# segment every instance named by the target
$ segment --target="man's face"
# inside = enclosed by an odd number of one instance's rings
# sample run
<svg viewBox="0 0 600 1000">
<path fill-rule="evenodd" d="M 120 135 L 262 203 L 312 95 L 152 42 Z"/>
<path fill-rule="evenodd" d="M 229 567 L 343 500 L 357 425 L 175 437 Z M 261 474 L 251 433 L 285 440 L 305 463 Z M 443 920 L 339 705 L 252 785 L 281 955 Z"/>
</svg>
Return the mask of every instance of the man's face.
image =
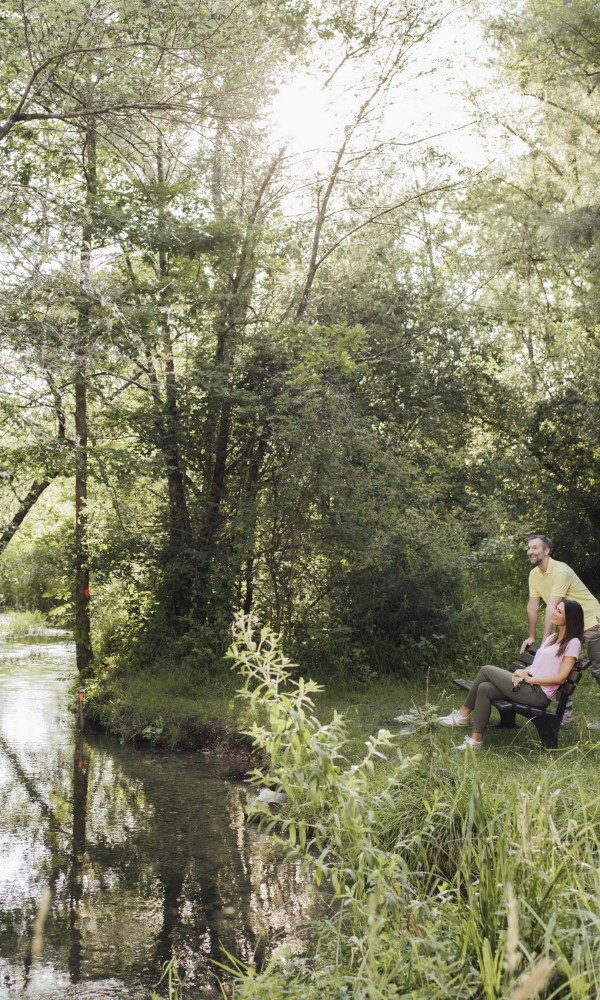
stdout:
<svg viewBox="0 0 600 1000">
<path fill-rule="evenodd" d="M 542 542 L 539 538 L 535 538 L 528 541 L 527 552 L 527 556 L 530 562 L 533 567 L 539 566 L 543 561 L 545 557 L 549 554 L 549 550 L 544 547 Z"/>
</svg>

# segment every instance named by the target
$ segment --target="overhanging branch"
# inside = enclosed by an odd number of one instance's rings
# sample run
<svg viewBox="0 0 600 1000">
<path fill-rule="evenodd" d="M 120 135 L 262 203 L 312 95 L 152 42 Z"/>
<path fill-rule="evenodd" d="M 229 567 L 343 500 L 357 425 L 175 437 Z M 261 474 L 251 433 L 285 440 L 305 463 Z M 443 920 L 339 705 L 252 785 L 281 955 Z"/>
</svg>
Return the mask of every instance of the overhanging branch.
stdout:
<svg viewBox="0 0 600 1000">
<path fill-rule="evenodd" d="M 27 495 L 23 500 L 19 508 L 9 523 L 0 536 L 0 553 L 4 550 L 14 535 L 29 512 L 42 494 L 50 485 L 51 479 L 46 479 L 39 482 L 35 481 L 32 485 Z"/>
</svg>

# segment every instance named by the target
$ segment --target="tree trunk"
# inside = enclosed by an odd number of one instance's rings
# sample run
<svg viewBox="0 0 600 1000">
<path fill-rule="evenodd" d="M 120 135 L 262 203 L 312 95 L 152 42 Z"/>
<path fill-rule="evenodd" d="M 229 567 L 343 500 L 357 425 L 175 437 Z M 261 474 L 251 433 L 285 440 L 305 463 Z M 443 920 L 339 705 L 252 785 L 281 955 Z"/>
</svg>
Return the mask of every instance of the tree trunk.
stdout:
<svg viewBox="0 0 600 1000">
<path fill-rule="evenodd" d="M 88 349 L 90 330 L 90 283 L 94 203 L 97 190 L 96 135 L 93 124 L 87 131 L 84 148 L 84 157 L 86 180 L 86 218 L 83 226 L 80 259 L 80 276 L 77 339 L 75 350 L 75 377 L 74 381 L 75 405 L 75 617 L 76 664 L 80 675 L 89 674 L 93 659 L 91 639 L 89 554 L 88 547 L 88 514 L 87 510 L 88 490 L 88 420 L 87 375 Z"/>
<path fill-rule="evenodd" d="M 222 502 L 227 486 L 227 464 L 229 453 L 233 407 L 228 369 L 234 357 L 236 334 L 242 329 L 247 318 L 255 279 L 254 253 L 256 238 L 256 228 L 266 195 L 286 150 L 281 149 L 272 160 L 264 175 L 247 219 L 245 233 L 234 273 L 230 276 L 226 299 L 223 306 L 215 354 L 215 364 L 223 370 L 224 395 L 220 402 L 216 419 L 213 413 L 217 429 L 212 467 L 200 529 L 199 595 L 199 617 L 204 619 L 210 599 L 212 571 L 216 547 L 222 520 Z M 217 206 L 221 206 L 219 172 L 216 167 L 213 173 L 213 195 Z M 222 591 L 227 589 L 222 580 L 219 587 Z"/>
<path fill-rule="evenodd" d="M 169 540 L 166 555 L 165 597 L 168 603 L 170 614 L 179 618 L 187 617 L 195 602 L 196 582 L 196 562 L 181 453 L 181 432 L 178 399 L 179 391 L 176 372 L 169 314 L 166 307 L 170 280 L 168 253 L 161 245 L 158 252 L 158 267 L 161 290 L 162 344 L 165 392 L 162 417 L 160 421 L 159 444 L 165 461 L 168 493 L 169 515 Z M 159 217 L 164 214 L 163 189 L 166 181 L 162 142 L 159 136 L 157 147 L 157 178 L 160 192 Z"/>
</svg>

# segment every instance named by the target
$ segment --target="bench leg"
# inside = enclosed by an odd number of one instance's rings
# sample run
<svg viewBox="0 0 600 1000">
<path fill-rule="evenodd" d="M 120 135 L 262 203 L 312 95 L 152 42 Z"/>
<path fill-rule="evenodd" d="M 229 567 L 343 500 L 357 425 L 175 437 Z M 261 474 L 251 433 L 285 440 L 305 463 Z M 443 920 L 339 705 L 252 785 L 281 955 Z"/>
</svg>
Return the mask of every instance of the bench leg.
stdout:
<svg viewBox="0 0 600 1000">
<path fill-rule="evenodd" d="M 516 710 L 511 708 L 498 708 L 498 706 L 493 706 L 496 707 L 500 715 L 500 721 L 495 728 L 508 728 L 510 729 L 519 728 L 516 719 Z"/>
<path fill-rule="evenodd" d="M 540 741 L 545 749 L 556 749 L 558 746 L 558 736 L 560 728 L 560 721 L 554 717 L 548 716 L 541 716 L 531 719 L 538 732 Z"/>
</svg>

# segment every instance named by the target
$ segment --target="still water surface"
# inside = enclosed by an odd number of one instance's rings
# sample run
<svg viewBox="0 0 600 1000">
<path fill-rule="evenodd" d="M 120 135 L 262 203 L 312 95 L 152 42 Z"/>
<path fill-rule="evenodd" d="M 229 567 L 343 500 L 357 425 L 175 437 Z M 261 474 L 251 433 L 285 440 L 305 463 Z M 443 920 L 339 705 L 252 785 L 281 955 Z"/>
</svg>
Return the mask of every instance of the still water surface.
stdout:
<svg viewBox="0 0 600 1000">
<path fill-rule="evenodd" d="M 0 615 L 0 1000 L 148 1000 L 162 965 L 175 951 L 189 983 L 184 996 L 190 999 L 219 997 L 212 960 L 222 958 L 222 948 L 248 962 L 259 962 L 281 943 L 303 952 L 319 903 L 303 881 L 298 867 L 283 862 L 263 835 L 245 823 L 243 806 L 249 794 L 241 762 L 197 753 L 170 753 L 130 747 L 91 732 L 79 735 L 72 686 L 75 673 L 73 647 L 58 636 L 17 643 L 1 636 L 7 620 Z M 31 960 L 32 926 L 44 885 L 53 894 L 41 955 Z"/>
</svg>

